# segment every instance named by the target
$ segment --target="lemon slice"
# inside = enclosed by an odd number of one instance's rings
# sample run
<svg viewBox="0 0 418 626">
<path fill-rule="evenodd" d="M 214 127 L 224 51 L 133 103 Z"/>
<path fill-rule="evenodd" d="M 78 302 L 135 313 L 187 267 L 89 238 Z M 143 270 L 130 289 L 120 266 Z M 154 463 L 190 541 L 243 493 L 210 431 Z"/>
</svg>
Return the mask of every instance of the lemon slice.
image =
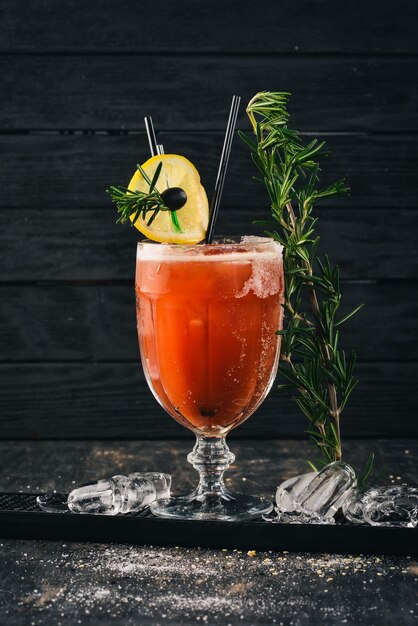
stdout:
<svg viewBox="0 0 418 626">
<path fill-rule="evenodd" d="M 168 188 L 179 187 L 186 192 L 187 200 L 183 207 L 176 212 L 179 228 L 177 228 L 171 211 L 160 211 L 151 224 L 147 225 L 148 218 L 139 217 L 135 223 L 136 227 L 149 239 L 159 242 L 186 244 L 198 243 L 204 239 L 208 225 L 209 209 L 206 193 L 200 181 L 200 177 L 198 172 L 191 162 L 182 156 L 170 154 L 161 154 L 151 158 L 141 167 L 147 175 L 151 181 L 157 167 L 162 162 L 162 168 L 155 188 L 161 193 Z M 137 169 L 128 186 L 128 190 L 147 192 L 149 188 L 149 184 Z"/>
</svg>

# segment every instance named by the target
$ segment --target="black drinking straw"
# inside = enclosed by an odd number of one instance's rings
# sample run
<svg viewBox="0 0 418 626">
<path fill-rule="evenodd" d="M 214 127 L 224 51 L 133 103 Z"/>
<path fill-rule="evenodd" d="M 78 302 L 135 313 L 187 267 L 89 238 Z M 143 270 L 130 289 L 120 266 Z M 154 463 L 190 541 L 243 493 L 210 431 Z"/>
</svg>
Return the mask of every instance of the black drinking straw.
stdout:
<svg viewBox="0 0 418 626">
<path fill-rule="evenodd" d="M 152 120 L 150 116 L 144 118 L 144 121 L 150 148 L 151 156 L 155 156 L 155 155 L 159 154 L 158 146 L 155 132 Z"/>
<path fill-rule="evenodd" d="M 212 243 L 215 225 L 218 213 L 228 165 L 234 134 L 241 97 L 234 95 L 232 99 L 228 122 L 220 161 L 213 196 L 211 201 L 209 221 L 205 241 L 207 244 Z"/>
</svg>

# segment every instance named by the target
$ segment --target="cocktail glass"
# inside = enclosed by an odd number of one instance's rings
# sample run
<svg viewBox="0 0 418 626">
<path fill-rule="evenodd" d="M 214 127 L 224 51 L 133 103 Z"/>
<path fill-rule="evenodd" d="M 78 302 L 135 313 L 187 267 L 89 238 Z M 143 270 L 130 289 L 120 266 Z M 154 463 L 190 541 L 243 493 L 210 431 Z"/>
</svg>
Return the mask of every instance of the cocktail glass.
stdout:
<svg viewBox="0 0 418 626">
<path fill-rule="evenodd" d="M 189 495 L 156 501 L 151 508 L 154 514 L 163 517 L 197 519 L 242 520 L 258 517 L 272 509 L 271 501 L 258 496 L 230 493 L 223 483 L 223 473 L 235 458 L 224 441 L 227 433 L 248 418 L 259 406 L 272 386 L 277 370 L 281 337 L 275 333 L 282 328 L 284 283 L 281 246 L 272 239 L 259 237 L 234 238 L 217 238 L 212 244 L 188 245 L 160 244 L 147 241 L 138 244 L 136 274 L 137 325 L 142 364 L 147 381 L 154 396 L 171 417 L 196 434 L 196 445 L 187 458 L 200 475 L 198 487 Z"/>
</svg>

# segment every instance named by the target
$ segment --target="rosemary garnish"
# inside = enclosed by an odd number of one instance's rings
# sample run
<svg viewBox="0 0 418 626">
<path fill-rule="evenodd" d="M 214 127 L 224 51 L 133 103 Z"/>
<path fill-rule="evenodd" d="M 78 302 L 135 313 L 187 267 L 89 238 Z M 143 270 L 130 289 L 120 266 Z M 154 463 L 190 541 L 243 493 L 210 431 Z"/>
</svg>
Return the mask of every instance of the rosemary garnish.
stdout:
<svg viewBox="0 0 418 626">
<path fill-rule="evenodd" d="M 176 212 L 171 210 L 165 203 L 161 193 L 157 190 L 156 185 L 162 169 L 162 162 L 160 162 L 156 169 L 152 181 L 148 176 L 142 167 L 138 163 L 137 167 L 143 177 L 149 186 L 148 192 L 137 191 L 133 191 L 121 186 L 112 186 L 106 191 L 116 205 L 117 210 L 120 215 L 116 223 L 124 223 L 130 219 L 133 227 L 140 216 L 145 220 L 149 214 L 146 224 L 150 226 L 160 211 L 170 211 L 174 230 L 181 233 L 181 229 Z"/>
<path fill-rule="evenodd" d="M 315 139 L 304 145 L 298 132 L 287 127 L 289 116 L 286 107 L 290 93 L 274 92 L 261 92 L 250 101 L 247 110 L 256 138 L 255 142 L 242 132 L 240 136 L 250 146 L 252 158 L 261 175 L 261 180 L 266 186 L 270 199 L 273 222 L 257 222 L 269 227 L 267 233 L 284 246 L 285 296 L 286 329 L 277 334 L 282 334 L 281 362 L 278 369 L 285 381 L 278 389 L 292 393 L 296 403 L 308 420 L 307 434 L 320 450 L 319 464 L 324 465 L 342 458 L 340 417 L 357 382 L 353 374 L 356 357 L 354 351 L 348 355 L 339 346 L 339 327 L 360 309 L 361 305 L 339 320 L 337 314 L 341 301 L 339 268 L 332 265 L 327 255 L 322 260 L 316 255 L 319 239 L 315 234 L 317 218 L 313 216 L 314 205 L 320 200 L 349 192 L 344 179 L 324 188 L 319 187 L 319 157 L 326 155 L 323 143 Z M 365 479 L 369 477 L 373 460 L 371 455 L 362 474 Z M 303 296 L 307 292 L 310 305 L 305 307 Z"/>
</svg>

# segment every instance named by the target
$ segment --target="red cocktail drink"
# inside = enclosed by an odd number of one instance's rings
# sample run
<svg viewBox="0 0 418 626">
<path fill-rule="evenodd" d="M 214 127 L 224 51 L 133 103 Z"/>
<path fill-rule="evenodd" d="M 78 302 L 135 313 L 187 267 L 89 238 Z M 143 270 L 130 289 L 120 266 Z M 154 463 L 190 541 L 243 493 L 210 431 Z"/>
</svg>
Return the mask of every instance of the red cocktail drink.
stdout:
<svg viewBox="0 0 418 626">
<path fill-rule="evenodd" d="M 280 340 L 275 331 L 282 328 L 282 306 L 284 291 L 281 246 L 270 239 L 252 237 L 207 245 L 181 246 L 146 242 L 139 244 L 136 275 L 137 318 L 140 349 L 144 371 L 155 397 L 172 417 L 193 431 L 209 445 L 212 438 L 222 440 L 226 433 L 250 416 L 261 403 L 271 386 L 277 370 Z"/>
</svg>

